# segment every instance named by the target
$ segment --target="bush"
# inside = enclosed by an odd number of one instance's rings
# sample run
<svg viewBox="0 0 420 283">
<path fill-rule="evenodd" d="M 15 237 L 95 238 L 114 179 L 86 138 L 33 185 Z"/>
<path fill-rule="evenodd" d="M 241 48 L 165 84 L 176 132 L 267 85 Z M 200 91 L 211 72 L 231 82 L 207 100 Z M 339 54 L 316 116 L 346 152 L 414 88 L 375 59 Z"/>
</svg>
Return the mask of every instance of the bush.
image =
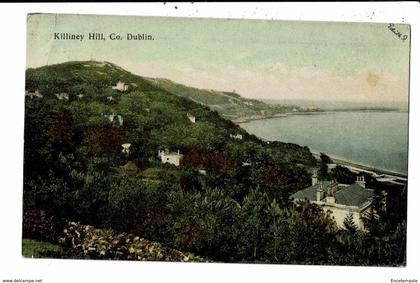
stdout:
<svg viewBox="0 0 420 283">
<path fill-rule="evenodd" d="M 23 219 L 23 238 L 29 238 L 49 241 L 51 242 L 55 242 L 66 224 L 65 220 L 60 219 L 56 216 L 48 215 L 42 210 L 29 210 L 24 212 Z"/>
<path fill-rule="evenodd" d="M 96 259 L 129 260 L 167 261 L 186 261 L 203 262 L 207 260 L 197 257 L 188 253 L 183 253 L 174 249 L 165 247 L 158 243 L 149 241 L 132 234 L 124 233 L 119 233 L 111 229 L 97 229 L 88 225 L 80 225 L 79 223 L 69 222 L 62 235 L 59 239 L 59 243 L 65 247 L 76 257 Z"/>
</svg>

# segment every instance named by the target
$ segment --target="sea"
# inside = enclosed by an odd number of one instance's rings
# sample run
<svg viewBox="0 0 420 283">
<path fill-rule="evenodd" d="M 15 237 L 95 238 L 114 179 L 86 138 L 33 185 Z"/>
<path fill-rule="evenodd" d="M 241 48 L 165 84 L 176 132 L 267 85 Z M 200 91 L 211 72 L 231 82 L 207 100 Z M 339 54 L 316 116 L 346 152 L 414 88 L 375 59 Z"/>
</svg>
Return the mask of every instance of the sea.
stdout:
<svg viewBox="0 0 420 283">
<path fill-rule="evenodd" d="M 239 125 L 250 133 L 267 140 L 287 142 L 309 147 L 312 152 L 322 152 L 335 158 L 348 160 L 352 162 L 390 171 L 407 174 L 408 168 L 408 113 L 405 103 L 399 111 L 342 111 L 338 110 L 323 112 L 315 114 L 295 115 L 258 120 L 253 120 Z M 364 104 L 357 107 L 370 107 L 374 106 Z M 346 106 L 350 107 L 357 106 L 353 103 Z M 341 109 L 347 109 L 341 102 Z M 384 104 L 376 105 L 378 107 L 384 107 Z M 391 106 L 396 107 L 395 102 Z M 333 109 L 339 109 L 336 105 Z M 324 105 L 324 109 L 329 109 Z"/>
</svg>

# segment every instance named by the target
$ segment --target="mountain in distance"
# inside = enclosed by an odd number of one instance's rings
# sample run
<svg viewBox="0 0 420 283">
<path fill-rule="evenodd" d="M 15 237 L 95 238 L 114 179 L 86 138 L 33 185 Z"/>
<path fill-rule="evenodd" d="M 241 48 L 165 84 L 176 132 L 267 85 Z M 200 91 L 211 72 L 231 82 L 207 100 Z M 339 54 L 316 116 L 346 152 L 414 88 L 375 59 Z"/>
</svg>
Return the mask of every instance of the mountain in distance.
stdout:
<svg viewBox="0 0 420 283">
<path fill-rule="evenodd" d="M 311 108 L 298 106 L 291 104 L 287 105 L 273 104 L 269 104 L 257 99 L 248 99 L 241 96 L 235 92 L 222 91 L 202 89 L 186 86 L 167 79 L 155 78 L 146 78 L 149 82 L 158 88 L 162 89 L 179 96 L 187 98 L 203 105 L 206 105 L 220 113 L 225 118 L 240 122 L 253 119 L 266 118 L 281 114 L 292 112 L 315 111 L 320 110 L 316 106 Z"/>
<path fill-rule="evenodd" d="M 334 100 L 319 100 L 297 99 L 262 99 L 261 101 L 269 105 L 295 105 L 305 109 L 312 107 L 317 107 L 325 111 L 390 111 L 399 111 L 408 112 L 408 102 L 400 101 L 356 101 Z"/>
</svg>

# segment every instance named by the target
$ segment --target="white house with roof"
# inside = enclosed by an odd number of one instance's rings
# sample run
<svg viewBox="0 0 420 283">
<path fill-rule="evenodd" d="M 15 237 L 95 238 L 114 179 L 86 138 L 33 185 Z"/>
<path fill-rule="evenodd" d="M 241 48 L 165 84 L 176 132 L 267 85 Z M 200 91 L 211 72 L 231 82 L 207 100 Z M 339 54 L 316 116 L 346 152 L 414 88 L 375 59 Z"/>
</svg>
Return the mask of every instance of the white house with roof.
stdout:
<svg viewBox="0 0 420 283">
<path fill-rule="evenodd" d="M 29 96 L 31 99 L 35 97 L 39 98 L 43 98 L 43 95 L 37 90 L 34 92 L 30 92 L 32 91 L 25 90 L 25 96 Z"/>
<path fill-rule="evenodd" d="M 121 126 L 123 125 L 123 117 L 121 115 L 114 113 L 107 115 L 103 115 L 112 123 L 116 122 L 117 123 Z"/>
<path fill-rule="evenodd" d="M 192 123 L 196 123 L 196 117 L 195 116 L 188 113 L 187 112 L 187 117 L 190 121 Z"/>
<path fill-rule="evenodd" d="M 127 154 L 127 156 L 130 152 L 131 143 L 130 145 L 130 143 L 125 143 L 121 145 L 123 149 L 122 148 L 122 153 Z"/>
<path fill-rule="evenodd" d="M 230 138 L 241 140 L 243 139 L 243 138 L 242 134 L 230 134 Z"/>
<path fill-rule="evenodd" d="M 128 90 L 128 85 L 123 82 L 120 81 L 119 80 L 115 86 L 112 86 L 112 89 L 117 90 L 121 92 L 124 92 Z"/>
<path fill-rule="evenodd" d="M 169 152 L 166 150 L 159 150 L 158 155 L 160 158 L 162 163 L 167 163 L 172 164 L 176 166 L 180 166 L 180 163 L 183 157 L 179 150 L 176 152 Z"/>
<path fill-rule="evenodd" d="M 338 227 L 343 227 L 344 221 L 349 214 L 353 214 L 353 219 L 358 228 L 363 229 L 362 216 L 372 212 L 373 189 L 366 188 L 366 184 L 363 176 L 358 176 L 356 182 L 350 185 L 337 183 L 336 181 L 318 181 L 316 176 L 312 176 L 312 186 L 306 188 L 293 194 L 291 197 L 294 201 L 307 200 L 311 203 L 319 205 L 325 212 L 330 211 L 334 220 L 336 221 Z"/>
<path fill-rule="evenodd" d="M 62 93 L 56 93 L 55 96 L 56 96 L 58 100 L 69 100 L 69 94 L 65 92 L 60 92 Z"/>
</svg>

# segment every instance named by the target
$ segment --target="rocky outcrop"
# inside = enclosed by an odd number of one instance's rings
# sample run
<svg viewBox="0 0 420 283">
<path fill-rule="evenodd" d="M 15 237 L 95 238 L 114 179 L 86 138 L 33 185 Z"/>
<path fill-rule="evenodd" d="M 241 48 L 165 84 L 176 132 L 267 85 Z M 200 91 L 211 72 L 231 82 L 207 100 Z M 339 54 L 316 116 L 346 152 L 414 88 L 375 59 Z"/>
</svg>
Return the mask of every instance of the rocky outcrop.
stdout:
<svg viewBox="0 0 420 283">
<path fill-rule="evenodd" d="M 117 231 L 110 229 L 96 229 L 92 226 L 88 225 L 83 225 L 73 222 L 69 222 L 63 233 L 58 239 L 58 243 L 68 249 L 72 250 L 76 257 L 96 259 L 127 260 L 156 261 L 170 261 L 193 262 L 205 262 L 206 260 L 187 253 L 183 253 L 177 250 L 165 247 L 159 243 L 147 240 L 135 235 Z"/>
</svg>

